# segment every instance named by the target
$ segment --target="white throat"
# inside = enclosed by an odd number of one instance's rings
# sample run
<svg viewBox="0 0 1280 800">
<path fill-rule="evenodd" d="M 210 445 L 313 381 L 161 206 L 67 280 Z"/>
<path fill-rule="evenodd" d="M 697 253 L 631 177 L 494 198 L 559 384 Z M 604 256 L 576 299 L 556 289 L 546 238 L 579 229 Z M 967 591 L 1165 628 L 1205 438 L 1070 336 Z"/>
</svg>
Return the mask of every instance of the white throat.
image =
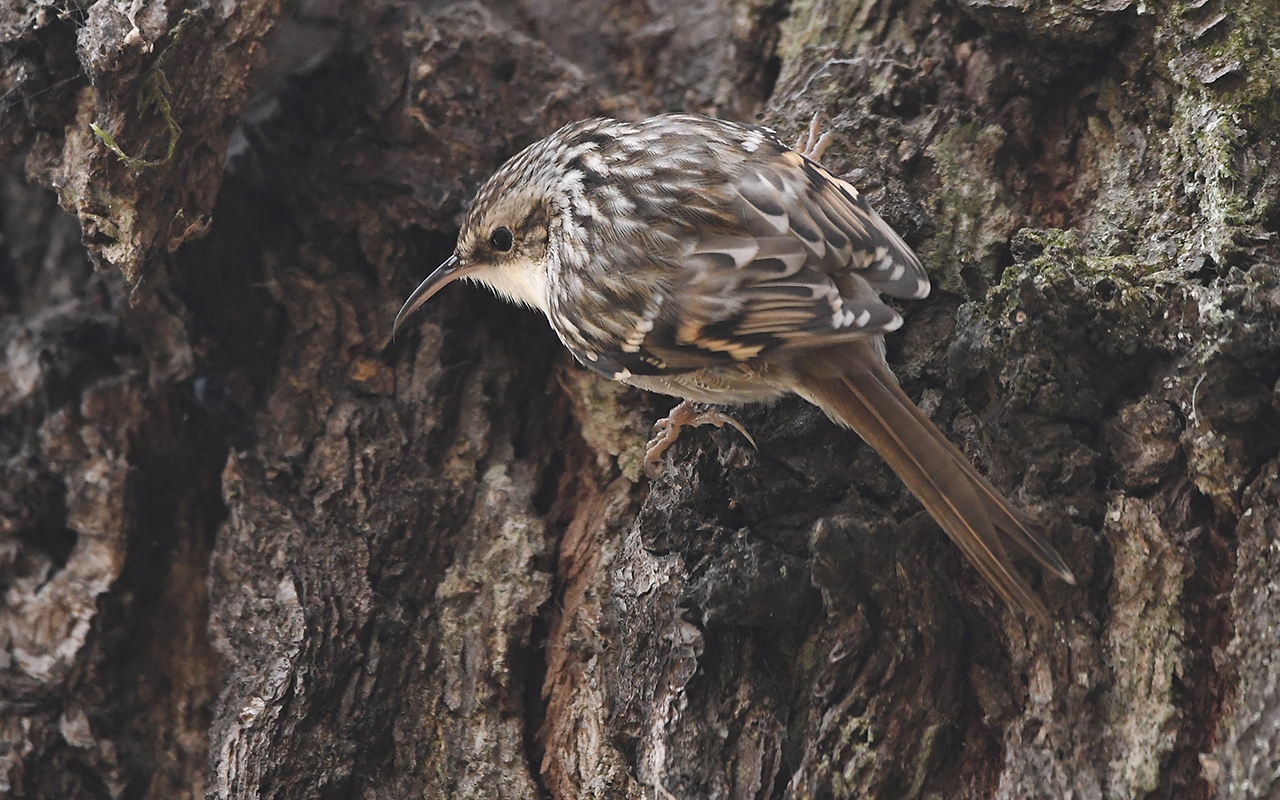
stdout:
<svg viewBox="0 0 1280 800">
<path fill-rule="evenodd" d="M 488 267 L 477 271 L 467 277 L 488 287 L 501 297 L 507 300 L 537 309 L 546 314 L 548 309 L 548 290 L 546 269 L 544 265 L 528 260 L 508 262 L 498 267 Z"/>
</svg>

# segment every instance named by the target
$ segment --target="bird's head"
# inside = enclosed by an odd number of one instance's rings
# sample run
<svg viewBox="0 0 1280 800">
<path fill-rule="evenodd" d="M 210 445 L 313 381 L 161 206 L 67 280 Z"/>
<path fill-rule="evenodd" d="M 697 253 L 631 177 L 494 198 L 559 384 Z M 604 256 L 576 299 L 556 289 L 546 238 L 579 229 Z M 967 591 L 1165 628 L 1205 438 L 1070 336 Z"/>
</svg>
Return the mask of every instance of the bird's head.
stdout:
<svg viewBox="0 0 1280 800">
<path fill-rule="evenodd" d="M 471 205 L 459 233 L 454 253 L 416 288 L 397 315 L 393 331 L 411 314 L 447 284 L 460 277 L 486 285 L 505 299 L 547 312 L 548 303 L 547 280 L 550 228 L 557 198 L 563 196 L 562 187 L 555 185 L 563 176 L 563 170 L 551 169 L 557 163 L 556 154 L 545 153 L 547 139 L 531 146 L 507 162 L 482 186 Z"/>
</svg>

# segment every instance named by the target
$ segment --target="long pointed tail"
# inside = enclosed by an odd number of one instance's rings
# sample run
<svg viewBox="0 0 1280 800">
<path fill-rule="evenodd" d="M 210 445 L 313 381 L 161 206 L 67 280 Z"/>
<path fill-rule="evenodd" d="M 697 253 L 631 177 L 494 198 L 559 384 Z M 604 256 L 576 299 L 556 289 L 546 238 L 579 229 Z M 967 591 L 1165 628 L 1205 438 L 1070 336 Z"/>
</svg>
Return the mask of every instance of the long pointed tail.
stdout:
<svg viewBox="0 0 1280 800">
<path fill-rule="evenodd" d="M 1075 584 L 1075 577 L 1052 546 L 1035 530 L 906 396 L 877 352 L 870 345 L 839 348 L 838 356 L 829 352 L 820 363 L 797 365 L 798 391 L 838 422 L 854 430 L 881 455 L 986 580 L 1009 603 L 1042 620 L 1049 620 L 1045 606 L 1012 565 L 1004 545 L 1014 545 L 1066 582 Z"/>
</svg>

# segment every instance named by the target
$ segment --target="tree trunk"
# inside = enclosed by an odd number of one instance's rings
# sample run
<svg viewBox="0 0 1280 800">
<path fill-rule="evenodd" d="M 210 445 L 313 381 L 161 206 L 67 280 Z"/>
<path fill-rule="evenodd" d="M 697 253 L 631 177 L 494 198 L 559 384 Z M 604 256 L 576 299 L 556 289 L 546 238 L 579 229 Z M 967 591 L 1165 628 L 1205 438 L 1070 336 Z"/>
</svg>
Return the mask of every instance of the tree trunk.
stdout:
<svg viewBox="0 0 1280 800">
<path fill-rule="evenodd" d="M 0 7 L 0 209 L 0 466 L 0 794 L 28 798 L 1263 798 L 1280 796 L 1280 249 L 1280 8 L 1275 1 L 943 0 L 495 0 L 490 6 L 377 0 L 210 3 L 39 0 Z M 413 286 L 450 251 L 466 200 L 501 161 L 571 119 L 683 109 L 766 123 L 792 138 L 819 112 L 835 137 L 825 163 L 861 188 L 923 258 L 936 287 L 929 300 L 900 303 L 907 324 L 889 339 L 890 360 L 906 390 L 996 484 L 1036 519 L 1076 573 L 1078 587 L 1034 576 L 1054 619 L 1045 627 L 1006 608 L 871 450 L 798 398 L 735 412 L 758 446 L 731 429 L 688 431 L 653 482 L 639 468 L 650 425 L 673 402 L 603 381 L 574 364 L 541 318 L 460 284 L 440 294 L 394 342 L 392 316 Z"/>
</svg>

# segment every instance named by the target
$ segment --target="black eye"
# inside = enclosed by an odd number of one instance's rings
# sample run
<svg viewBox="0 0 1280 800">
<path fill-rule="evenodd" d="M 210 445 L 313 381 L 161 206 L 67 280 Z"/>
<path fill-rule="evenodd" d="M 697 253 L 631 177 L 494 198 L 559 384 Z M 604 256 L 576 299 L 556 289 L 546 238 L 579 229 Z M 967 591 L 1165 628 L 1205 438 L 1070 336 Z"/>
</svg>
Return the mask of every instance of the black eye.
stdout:
<svg viewBox="0 0 1280 800">
<path fill-rule="evenodd" d="M 496 250 L 503 252 L 510 251 L 513 245 L 513 235 L 510 229 L 504 226 L 500 226 L 492 231 L 489 238 L 490 245 Z"/>
</svg>

